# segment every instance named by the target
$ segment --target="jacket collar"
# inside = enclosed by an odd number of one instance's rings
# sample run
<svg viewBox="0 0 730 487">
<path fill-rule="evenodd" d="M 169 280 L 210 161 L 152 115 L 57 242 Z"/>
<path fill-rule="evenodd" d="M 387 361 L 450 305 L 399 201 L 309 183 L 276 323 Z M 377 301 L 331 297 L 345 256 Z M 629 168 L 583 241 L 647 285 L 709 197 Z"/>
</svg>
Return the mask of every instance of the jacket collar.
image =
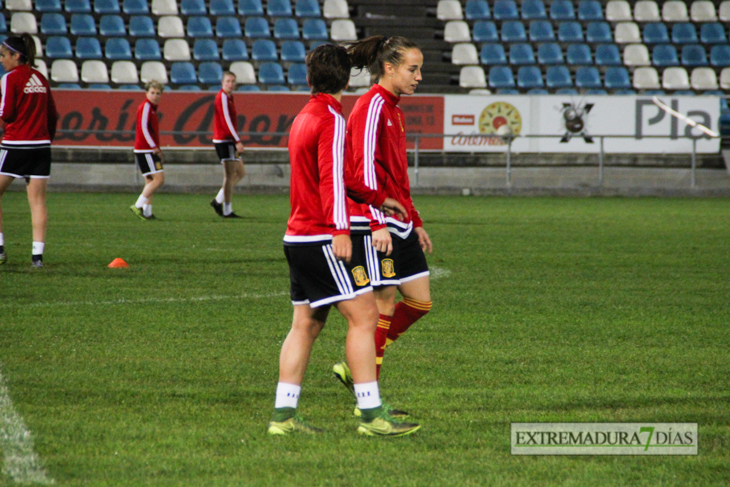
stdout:
<svg viewBox="0 0 730 487">
<path fill-rule="evenodd" d="M 315 95 L 311 95 L 311 100 L 315 100 L 323 102 L 330 106 L 332 106 L 338 113 L 342 113 L 342 107 L 341 103 L 337 101 L 334 97 L 329 94 L 323 93 L 319 93 Z"/>
</svg>

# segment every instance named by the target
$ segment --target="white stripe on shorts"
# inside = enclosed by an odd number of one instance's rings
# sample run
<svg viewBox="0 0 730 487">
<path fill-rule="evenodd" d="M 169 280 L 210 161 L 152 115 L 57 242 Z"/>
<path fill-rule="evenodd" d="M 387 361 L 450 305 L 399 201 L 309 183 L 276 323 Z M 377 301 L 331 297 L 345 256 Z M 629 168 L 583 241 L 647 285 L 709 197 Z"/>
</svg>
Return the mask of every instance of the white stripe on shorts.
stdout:
<svg viewBox="0 0 730 487">
<path fill-rule="evenodd" d="M 379 285 L 381 280 L 380 267 L 376 249 L 372 245 L 372 235 L 368 235 L 364 237 L 364 242 L 366 262 L 368 273 L 370 277 L 372 285 Z"/>
<path fill-rule="evenodd" d="M 343 262 L 337 260 L 335 256 L 331 245 L 327 245 L 323 246 L 323 251 L 331 271 L 333 277 L 341 294 L 346 295 L 352 294 L 354 292 L 351 281 L 348 277 L 346 269 Z"/>
</svg>

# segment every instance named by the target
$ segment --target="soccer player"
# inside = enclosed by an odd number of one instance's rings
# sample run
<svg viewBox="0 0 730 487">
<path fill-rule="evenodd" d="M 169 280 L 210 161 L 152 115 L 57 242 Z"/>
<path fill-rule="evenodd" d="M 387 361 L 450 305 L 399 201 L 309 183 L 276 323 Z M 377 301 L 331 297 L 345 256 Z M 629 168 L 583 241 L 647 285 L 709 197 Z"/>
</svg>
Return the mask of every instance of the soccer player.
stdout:
<svg viewBox="0 0 730 487">
<path fill-rule="evenodd" d="M 236 85 L 236 74 L 227 71 L 223 74 L 222 83 L 222 88 L 215 98 L 214 135 L 213 140 L 217 154 L 224 168 L 224 175 L 223 184 L 217 195 L 210 203 L 218 215 L 227 218 L 241 218 L 232 211 L 232 198 L 234 187 L 245 175 L 245 171 L 242 156 L 244 147 L 237 132 L 237 119 L 236 110 L 233 98 L 233 91 Z"/>
<path fill-rule="evenodd" d="M 417 44 L 403 37 L 373 36 L 349 45 L 347 49 L 354 67 L 369 70 L 376 82 L 371 89 L 358 99 L 348 119 L 346 144 L 356 177 L 374 190 L 384 187 L 387 194 L 405 204 L 409 217 L 402 220 L 387 216 L 371 205 L 350 204 L 352 230 L 365 240 L 363 247 L 367 253 L 368 273 L 371 279 L 379 312 L 379 319 L 375 337 L 378 378 L 386 346 L 398 339 L 411 325 L 430 311 L 432 305 L 429 282 L 429 272 L 424 251 L 432 252 L 432 243 L 412 202 L 407 169 L 406 137 L 403 113 L 398 105 L 401 96 L 414 94 L 421 78 L 423 56 Z M 337 363 L 333 368 L 336 377 L 352 390 L 352 378 L 346 363 Z M 398 417 L 407 416 L 406 412 L 387 407 L 391 415 Z M 400 291 L 403 298 L 396 306 L 396 290 Z"/>
<path fill-rule="evenodd" d="M 356 198 L 384 211 L 394 209 L 403 214 L 405 210 L 397 201 L 385 197 L 385 192 L 369 190 L 363 185 L 346 188 L 344 173 L 344 151 L 345 121 L 341 113 L 341 94 L 349 82 L 350 64 L 346 49 L 326 43 L 314 49 L 306 57 L 307 77 L 312 93 L 311 99 L 294 120 L 289 138 L 289 150 L 291 165 L 291 213 L 284 241 L 284 250 L 290 269 L 291 297 L 294 308 L 292 327 L 281 348 L 279 380 L 276 391 L 275 406 L 268 428 L 268 434 L 284 435 L 296 432 L 314 433 L 322 431 L 307 424 L 296 413 L 303 379 L 314 341 L 324 326 L 332 305 L 347 319 L 346 355 L 352 368 L 353 386 L 362 415 L 358 433 L 371 436 L 401 436 L 415 432 L 421 425 L 398 422 L 385 413 L 382 407 L 376 378 L 374 336 L 378 313 L 363 261 L 364 252 L 352 250 L 346 202 L 346 191 Z"/>
<path fill-rule="evenodd" d="M 35 68 L 35 42 L 29 34 L 6 38 L 0 47 L 0 63 L 6 71 L 0 82 L 0 117 L 5 123 L 5 131 L 0 148 L 0 199 L 15 178 L 25 178 L 32 221 L 32 265 L 37 268 L 43 267 L 43 256 L 47 223 L 46 191 L 50 176 L 51 160 L 51 143 L 55 135 L 58 116 L 48 80 Z M 7 262 L 2 229 L 2 209 L 0 205 L 0 264 Z"/>
<path fill-rule="evenodd" d="M 137 164 L 146 181 L 144 188 L 137 201 L 129 209 L 141 219 L 146 221 L 157 218 L 152 214 L 152 199 L 154 194 L 164 183 L 163 157 L 159 142 L 159 126 L 157 114 L 157 110 L 164 88 L 163 84 L 155 80 L 150 80 L 146 85 L 146 99 L 138 108 L 137 112 L 136 131 L 134 150 Z"/>
</svg>

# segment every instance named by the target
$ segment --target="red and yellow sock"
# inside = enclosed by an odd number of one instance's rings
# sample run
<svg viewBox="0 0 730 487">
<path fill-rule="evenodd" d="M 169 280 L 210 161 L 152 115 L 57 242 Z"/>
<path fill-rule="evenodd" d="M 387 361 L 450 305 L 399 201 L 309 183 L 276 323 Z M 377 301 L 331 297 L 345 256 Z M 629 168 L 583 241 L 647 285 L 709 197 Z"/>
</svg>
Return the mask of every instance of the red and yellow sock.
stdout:
<svg viewBox="0 0 730 487">
<path fill-rule="evenodd" d="M 392 316 L 380 314 L 378 323 L 375 334 L 376 362 L 376 377 L 379 378 L 380 369 L 382 364 L 386 341 L 391 323 Z"/>
<path fill-rule="evenodd" d="M 395 305 L 395 309 L 387 335 L 386 348 L 408 330 L 408 328 L 431 310 L 432 305 L 432 301 L 420 301 L 409 298 L 405 298 Z"/>
</svg>

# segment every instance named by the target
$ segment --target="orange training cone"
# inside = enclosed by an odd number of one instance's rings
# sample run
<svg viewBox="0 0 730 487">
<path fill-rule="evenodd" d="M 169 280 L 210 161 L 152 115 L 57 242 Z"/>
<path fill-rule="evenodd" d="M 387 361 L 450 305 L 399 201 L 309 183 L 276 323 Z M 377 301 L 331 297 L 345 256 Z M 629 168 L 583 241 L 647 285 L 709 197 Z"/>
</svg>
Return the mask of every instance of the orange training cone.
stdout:
<svg viewBox="0 0 730 487">
<path fill-rule="evenodd" d="M 115 258 L 108 266 L 110 268 L 128 268 L 129 266 L 123 259 L 119 258 Z"/>
</svg>

